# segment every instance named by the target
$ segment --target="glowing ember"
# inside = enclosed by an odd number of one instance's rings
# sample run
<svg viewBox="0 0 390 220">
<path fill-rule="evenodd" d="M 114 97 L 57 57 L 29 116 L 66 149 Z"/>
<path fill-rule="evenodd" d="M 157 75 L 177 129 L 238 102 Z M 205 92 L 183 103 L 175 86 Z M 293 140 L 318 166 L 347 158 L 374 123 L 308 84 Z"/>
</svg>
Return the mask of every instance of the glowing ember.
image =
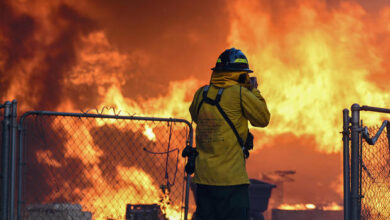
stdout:
<svg viewBox="0 0 390 220">
<path fill-rule="evenodd" d="M 324 205 L 315 205 L 310 203 L 306 204 L 281 204 L 281 205 L 277 207 L 277 209 L 286 210 L 312 210 L 316 209 L 321 210 L 332 210 L 334 211 L 339 210 L 343 210 L 343 207 L 338 204 L 333 202 L 333 203 L 328 204 Z"/>
<path fill-rule="evenodd" d="M 54 159 L 51 151 L 41 151 L 41 150 L 36 152 L 36 156 L 39 163 L 43 163 L 48 165 L 50 166 L 57 167 L 61 167 L 61 165 L 58 161 Z"/>
<path fill-rule="evenodd" d="M 322 210 L 343 210 L 343 206 L 340 205 L 336 203 L 332 203 L 328 205 L 326 205 L 321 207 Z"/>
<path fill-rule="evenodd" d="M 147 125 L 145 125 L 145 129 L 143 133 L 148 139 L 154 142 L 155 140 L 156 142 L 156 135 L 154 133 L 152 128 Z"/>
</svg>

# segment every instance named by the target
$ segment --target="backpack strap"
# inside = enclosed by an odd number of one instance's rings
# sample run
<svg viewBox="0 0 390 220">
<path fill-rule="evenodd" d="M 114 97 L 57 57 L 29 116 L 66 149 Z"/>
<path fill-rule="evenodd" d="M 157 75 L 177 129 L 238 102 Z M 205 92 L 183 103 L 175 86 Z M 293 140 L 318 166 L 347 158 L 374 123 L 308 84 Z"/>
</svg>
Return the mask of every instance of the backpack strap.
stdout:
<svg viewBox="0 0 390 220">
<path fill-rule="evenodd" d="M 204 87 L 203 92 L 203 98 L 200 103 L 197 110 L 197 114 L 199 114 L 200 108 L 204 101 L 205 102 L 208 104 L 216 106 L 218 110 L 233 131 L 236 137 L 238 142 L 243 150 L 244 150 L 244 143 L 233 123 L 229 118 L 225 112 L 223 110 L 219 103 L 224 90 L 223 88 L 219 88 L 216 98 L 213 100 L 208 97 L 207 96 L 208 91 L 210 86 L 208 85 Z"/>
<path fill-rule="evenodd" d="M 244 143 L 242 139 L 239 135 L 238 132 L 235 127 L 233 123 L 229 118 L 225 112 L 224 112 L 222 108 L 219 104 L 218 102 L 216 106 L 217 107 L 219 111 L 224 118 L 225 120 L 229 125 L 233 131 L 236 137 L 238 142 L 243 150 L 244 150 Z"/>
<path fill-rule="evenodd" d="M 212 99 L 207 96 L 208 92 L 208 91 L 210 87 L 209 85 L 206 85 L 203 90 L 203 97 L 198 106 L 197 110 L 197 114 L 199 114 L 200 109 L 204 101 L 205 102 L 211 105 L 215 105 L 219 103 L 223 92 L 223 88 L 221 88 L 219 89 L 216 97 L 215 100 Z"/>
</svg>

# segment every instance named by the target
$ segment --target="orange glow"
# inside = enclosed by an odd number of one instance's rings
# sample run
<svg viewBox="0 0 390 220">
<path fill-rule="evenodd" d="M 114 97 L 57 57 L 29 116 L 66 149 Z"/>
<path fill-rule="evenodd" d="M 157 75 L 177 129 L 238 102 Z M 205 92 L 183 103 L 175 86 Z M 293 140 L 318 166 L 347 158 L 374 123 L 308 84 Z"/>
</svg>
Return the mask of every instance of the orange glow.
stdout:
<svg viewBox="0 0 390 220">
<path fill-rule="evenodd" d="M 79 112 L 97 108 L 97 112 L 107 114 L 182 118 L 191 121 L 188 109 L 196 89 L 209 82 L 210 69 L 223 49 L 233 47 L 241 49 L 247 56 L 254 76 L 258 78 L 260 91 L 265 98 L 271 113 L 271 121 L 267 129 L 251 128 L 256 136 L 255 151 L 260 151 L 265 146 L 274 148 L 280 144 L 278 138 L 286 140 L 290 138 L 296 142 L 287 144 L 301 146 L 312 145 L 314 150 L 305 154 L 308 158 L 318 151 L 323 155 L 343 152 L 340 131 L 342 126 L 341 113 L 343 108 L 348 108 L 354 103 L 390 108 L 390 94 L 388 86 L 390 66 L 388 61 L 390 57 L 390 6 L 385 6 L 376 13 L 370 12 L 357 1 L 322 1 L 302 0 L 296 1 L 234 0 L 222 5 L 226 14 L 214 13 L 217 21 L 210 21 L 209 26 L 215 22 L 217 28 L 205 36 L 204 25 L 198 30 L 192 29 L 192 24 L 180 23 L 176 18 L 171 20 L 179 23 L 170 24 L 170 20 L 158 24 L 147 19 L 139 23 L 144 27 L 130 28 L 133 23 L 123 23 L 123 16 L 114 16 L 118 12 L 110 7 L 99 9 L 92 7 L 90 3 L 72 0 L 60 1 L 35 1 L 15 0 L 8 3 L 10 10 L 4 10 L 4 18 L 11 27 L 3 28 L 0 23 L 0 51 L 1 95 L 4 100 L 18 99 L 20 112 L 45 109 L 66 112 Z M 172 204 L 166 205 L 170 200 L 169 195 L 162 193 L 150 174 L 135 167 L 116 167 L 119 191 L 107 183 L 99 166 L 105 152 L 96 145 L 90 132 L 80 120 L 77 131 L 56 119 L 53 125 L 61 125 L 69 137 L 64 143 L 64 157 L 68 159 L 78 158 L 86 168 L 82 174 L 94 184 L 89 190 L 72 189 L 67 182 L 62 183 L 64 190 L 73 191 L 84 199 L 80 202 L 86 209 L 94 212 L 101 204 L 109 204 L 104 213 L 95 214 L 93 219 L 103 219 L 109 216 L 124 216 L 125 203 L 159 203 L 171 219 L 179 219 L 181 209 Z M 41 150 L 34 153 L 38 162 L 53 167 L 62 167 L 49 150 Z M 140 128 L 128 128 L 153 142 L 157 142 L 159 133 L 153 128 L 140 124 Z M 316 205 L 296 200 L 297 205 L 282 205 L 280 209 L 318 209 Z M 332 175 L 331 190 L 342 196 L 342 175 Z M 361 114 L 367 125 L 380 123 L 382 114 Z M 123 130 L 125 125 L 108 119 L 94 122 L 97 127 L 109 125 Z M 211 40 L 212 35 L 219 41 L 218 49 L 205 47 Z M 142 184 L 127 177 L 131 173 L 138 173 L 142 180 Z M 89 201 L 82 195 L 93 193 L 96 189 L 101 191 Z M 311 177 L 301 175 L 300 183 L 311 184 Z M 256 160 L 253 173 L 261 172 L 263 168 Z M 134 194 L 134 192 L 150 191 L 154 198 L 146 198 L 142 193 Z M 85 136 L 83 148 L 77 142 L 77 136 Z M 286 161 L 278 161 L 278 169 L 285 169 Z M 329 210 L 340 210 L 336 202 L 329 206 Z M 381 212 L 381 207 L 371 204 L 372 211 Z M 110 27 L 121 30 L 120 34 L 110 33 Z M 220 20 L 227 22 L 227 26 L 220 26 Z M 160 74 L 167 66 L 172 68 Z M 218 35 L 228 29 L 228 34 Z M 141 28 L 154 30 L 149 33 Z M 189 27 L 186 33 L 181 27 Z M 168 54 L 169 58 L 158 60 Z M 123 194 L 128 200 L 120 199 Z M 152 40 L 142 42 L 143 38 Z M 162 46 L 160 42 L 169 42 Z M 300 162 L 308 159 L 299 158 Z M 314 167 L 312 173 L 318 172 Z M 141 42 L 146 45 L 135 45 Z"/>
<path fill-rule="evenodd" d="M 254 75 L 260 79 L 260 88 L 267 101 L 272 114 L 270 126 L 263 131 L 269 135 L 291 132 L 297 135 L 309 134 L 315 136 L 318 143 L 318 149 L 325 152 L 336 152 L 340 151 L 342 144 L 337 132 L 341 130 L 341 113 L 343 108 L 349 108 L 354 103 L 385 107 L 389 107 L 390 97 L 389 92 L 383 92 L 373 81 L 367 80 L 373 72 L 390 72 L 382 63 L 389 59 L 385 55 L 381 56 L 383 50 L 388 49 L 389 42 L 387 37 L 384 44 L 377 43 L 376 38 L 379 33 L 389 36 L 390 31 L 381 27 L 381 22 L 388 24 L 388 8 L 383 9 L 374 24 L 366 18 L 367 14 L 361 6 L 354 2 L 341 2 L 339 7 L 329 10 L 326 1 L 297 1 L 294 7 L 280 7 L 273 11 L 265 9 L 273 5 L 264 1 L 247 0 L 237 2 L 231 6 L 232 19 L 229 43 L 245 51 L 254 70 Z M 381 116 L 377 114 L 368 114 L 364 116 L 367 121 L 379 121 Z"/>
<path fill-rule="evenodd" d="M 148 139 L 152 141 L 156 141 L 156 135 L 154 133 L 152 128 L 147 125 L 145 125 L 145 129 L 143 133 L 146 137 L 147 136 Z"/>
<path fill-rule="evenodd" d="M 93 186 L 83 189 L 71 189 L 71 183 L 63 183 L 63 189 L 53 194 L 56 196 L 61 196 L 67 198 L 69 195 L 65 192 L 72 192 L 83 198 L 80 202 L 85 209 L 93 213 L 93 218 L 99 220 L 103 220 L 108 217 L 117 218 L 121 218 L 125 216 L 126 204 L 156 204 L 160 205 L 162 212 L 171 220 L 180 220 L 182 215 L 181 207 L 170 201 L 169 192 L 163 193 L 152 177 L 142 169 L 134 167 L 124 167 L 120 165 L 116 167 L 117 174 L 115 177 L 115 185 L 105 179 L 99 164 L 104 153 L 95 144 L 89 130 L 82 121 L 75 121 L 76 126 L 61 122 L 61 117 L 57 117 L 53 124 L 53 129 L 58 128 L 64 128 L 65 134 L 69 137 L 65 144 L 66 151 L 64 156 L 67 158 L 77 158 L 81 160 L 85 166 L 83 172 L 83 176 L 92 182 Z M 37 156 L 39 163 L 43 163 L 57 167 L 62 165 L 53 159 L 51 151 L 37 151 Z M 144 135 L 152 141 L 157 139 L 153 132 L 152 128 L 145 126 Z"/>
<path fill-rule="evenodd" d="M 61 167 L 61 165 L 58 161 L 54 159 L 51 151 L 37 151 L 36 154 L 37 159 L 39 163 L 47 164 L 47 165 L 55 167 Z"/>
<path fill-rule="evenodd" d="M 278 206 L 278 209 L 287 210 L 305 210 L 316 209 L 316 206 L 313 204 L 292 204 L 294 205 L 287 204 L 280 204 L 282 205 Z"/>
<path fill-rule="evenodd" d="M 328 205 L 322 207 L 322 210 L 331 210 L 335 211 L 339 210 L 343 210 L 343 206 L 338 205 L 340 204 L 334 203 L 332 203 Z"/>
<path fill-rule="evenodd" d="M 334 202 L 333 203 L 319 206 L 317 206 L 314 204 L 309 203 L 307 204 L 282 204 L 277 207 L 277 209 L 288 210 L 311 210 L 315 209 L 324 210 L 332 210 L 334 211 L 339 210 L 343 210 L 343 207 L 338 204 Z"/>
</svg>

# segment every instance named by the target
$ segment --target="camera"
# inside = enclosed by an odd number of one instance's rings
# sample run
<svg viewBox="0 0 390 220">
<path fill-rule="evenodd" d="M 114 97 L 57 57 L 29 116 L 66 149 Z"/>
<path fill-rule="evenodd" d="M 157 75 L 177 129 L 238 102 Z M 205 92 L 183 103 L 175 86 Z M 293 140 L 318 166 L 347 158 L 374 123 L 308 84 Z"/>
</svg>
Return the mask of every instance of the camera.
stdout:
<svg viewBox="0 0 390 220">
<path fill-rule="evenodd" d="M 195 169 L 195 160 L 198 155 L 198 153 L 195 148 L 193 148 L 189 145 L 187 145 L 183 151 L 182 153 L 182 157 L 188 157 L 187 163 L 185 167 L 185 171 L 190 175 L 194 173 Z"/>
</svg>

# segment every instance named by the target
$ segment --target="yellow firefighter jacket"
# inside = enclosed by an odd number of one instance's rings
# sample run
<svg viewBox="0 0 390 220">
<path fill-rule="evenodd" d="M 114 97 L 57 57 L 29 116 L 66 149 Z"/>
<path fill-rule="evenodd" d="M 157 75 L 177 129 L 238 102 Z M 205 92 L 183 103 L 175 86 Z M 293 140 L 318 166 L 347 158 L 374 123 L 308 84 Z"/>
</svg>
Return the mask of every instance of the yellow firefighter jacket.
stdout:
<svg viewBox="0 0 390 220">
<path fill-rule="evenodd" d="M 200 184 L 222 186 L 245 184 L 249 184 L 248 175 L 246 171 L 244 155 L 235 135 L 232 129 L 215 106 L 203 103 L 198 113 L 198 106 L 203 98 L 203 86 L 195 93 L 193 101 L 189 109 L 193 120 L 197 124 L 196 131 L 196 147 L 199 154 L 196 159 L 194 182 Z M 233 123 L 240 136 L 245 142 L 248 131 L 248 120 L 253 126 L 260 127 L 264 127 L 268 125 L 270 119 L 270 115 L 265 101 L 258 89 L 254 89 L 250 90 L 240 85 L 237 81 L 242 72 L 233 72 L 228 73 L 212 73 L 211 84 L 207 96 L 214 100 L 217 94 L 219 88 L 224 88 L 220 103 L 223 110 Z"/>
</svg>

